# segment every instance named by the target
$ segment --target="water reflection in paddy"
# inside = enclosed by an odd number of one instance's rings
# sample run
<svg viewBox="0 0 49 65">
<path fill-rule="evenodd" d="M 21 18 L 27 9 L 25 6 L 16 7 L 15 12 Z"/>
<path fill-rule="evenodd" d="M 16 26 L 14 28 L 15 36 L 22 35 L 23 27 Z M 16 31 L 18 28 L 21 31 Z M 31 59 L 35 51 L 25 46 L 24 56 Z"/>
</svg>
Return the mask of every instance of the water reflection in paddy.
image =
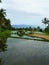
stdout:
<svg viewBox="0 0 49 65">
<path fill-rule="evenodd" d="M 20 39 L 12 38 L 8 38 L 7 42 L 8 46 L 7 49 L 9 50 L 7 51 L 2 54 L 3 60 L 5 61 L 5 65 L 49 65 L 49 42 L 37 41 L 30 40 Z"/>
<path fill-rule="evenodd" d="M 33 37 L 25 35 L 20 38 L 26 39 L 37 40 L 41 41 L 39 40 L 44 41 L 46 41 L 44 39 L 37 37 Z M 11 34 L 11 37 L 18 38 L 19 38 L 21 37 L 16 34 Z"/>
</svg>

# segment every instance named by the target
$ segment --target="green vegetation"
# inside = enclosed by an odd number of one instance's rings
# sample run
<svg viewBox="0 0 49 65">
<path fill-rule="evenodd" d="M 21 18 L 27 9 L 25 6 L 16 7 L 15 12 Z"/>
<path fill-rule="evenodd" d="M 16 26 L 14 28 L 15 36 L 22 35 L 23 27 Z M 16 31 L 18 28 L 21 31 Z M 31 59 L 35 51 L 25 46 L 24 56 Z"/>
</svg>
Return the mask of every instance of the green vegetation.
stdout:
<svg viewBox="0 0 49 65">
<path fill-rule="evenodd" d="M 9 37 L 10 33 L 9 34 L 9 29 L 10 31 L 12 27 L 11 26 L 10 19 L 7 19 L 6 16 L 6 10 L 4 9 L 0 9 L 0 39 L 1 39 L 5 40 L 3 39 Z M 1 3 L 1 0 L 0 1 Z"/>
<path fill-rule="evenodd" d="M 44 24 L 49 26 L 49 19 L 48 18 L 44 18 L 42 21 L 43 24 L 44 22 Z"/>
<path fill-rule="evenodd" d="M 25 35 L 32 34 L 34 33 L 34 29 L 30 27 L 28 28 L 19 28 L 15 29 L 17 30 L 17 34 L 20 38 L 21 37 Z"/>
<path fill-rule="evenodd" d="M 9 32 L 10 29 L 11 31 L 12 25 L 11 27 L 10 19 L 7 19 L 6 16 L 6 10 L 4 9 L 0 9 L 0 37 L 8 36 Z M 2 0 L 0 0 L 1 3 Z"/>
<path fill-rule="evenodd" d="M 26 34 L 25 33 L 25 32 L 21 30 L 17 32 L 17 34 L 20 38 L 21 37 Z"/>
<path fill-rule="evenodd" d="M 9 29 L 7 30 L 11 29 L 10 19 L 7 19 L 6 17 L 6 13 L 4 9 L 0 9 L 0 31 L 3 31 Z"/>
<path fill-rule="evenodd" d="M 7 30 L 3 32 L 0 31 L 0 38 L 6 38 L 10 37 L 10 32 L 11 31 Z"/>
<path fill-rule="evenodd" d="M 7 46 L 6 42 L 8 37 L 10 37 L 10 32 L 8 31 L 3 31 L 5 32 L 0 32 L 0 52 L 6 51 L 7 47 Z"/>
<path fill-rule="evenodd" d="M 42 24 L 43 22 L 46 26 L 46 28 L 44 30 L 45 33 L 49 35 L 49 19 L 45 18 L 42 20 Z"/>
</svg>

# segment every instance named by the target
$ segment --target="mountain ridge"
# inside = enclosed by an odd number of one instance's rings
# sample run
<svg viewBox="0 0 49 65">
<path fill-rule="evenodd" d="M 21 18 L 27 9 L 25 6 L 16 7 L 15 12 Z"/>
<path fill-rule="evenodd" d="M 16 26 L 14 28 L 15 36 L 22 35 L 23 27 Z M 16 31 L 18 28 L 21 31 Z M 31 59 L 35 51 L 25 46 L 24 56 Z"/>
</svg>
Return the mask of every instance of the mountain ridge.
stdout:
<svg viewBox="0 0 49 65">
<path fill-rule="evenodd" d="M 12 27 L 17 28 L 24 28 L 29 27 L 27 28 L 31 27 L 34 28 L 32 27 L 37 27 L 37 25 L 30 25 L 20 24 L 18 25 L 12 25 Z"/>
</svg>

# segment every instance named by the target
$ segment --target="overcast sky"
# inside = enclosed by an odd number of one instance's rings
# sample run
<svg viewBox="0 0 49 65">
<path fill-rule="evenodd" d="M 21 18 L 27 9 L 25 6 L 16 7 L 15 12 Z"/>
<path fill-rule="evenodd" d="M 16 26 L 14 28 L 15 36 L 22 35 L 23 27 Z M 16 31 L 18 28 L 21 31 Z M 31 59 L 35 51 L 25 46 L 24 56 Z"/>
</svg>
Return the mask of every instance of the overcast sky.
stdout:
<svg viewBox="0 0 49 65">
<path fill-rule="evenodd" d="M 14 23 L 15 25 L 20 24 L 26 24 L 30 25 L 28 24 L 33 25 L 38 25 L 43 26 L 42 22 L 41 24 L 43 18 L 45 17 L 49 18 L 49 0 L 2 0 L 2 3 L 0 3 L 0 8 L 2 8 L 6 9 L 8 19 L 9 17 L 11 21 L 12 26 Z"/>
</svg>

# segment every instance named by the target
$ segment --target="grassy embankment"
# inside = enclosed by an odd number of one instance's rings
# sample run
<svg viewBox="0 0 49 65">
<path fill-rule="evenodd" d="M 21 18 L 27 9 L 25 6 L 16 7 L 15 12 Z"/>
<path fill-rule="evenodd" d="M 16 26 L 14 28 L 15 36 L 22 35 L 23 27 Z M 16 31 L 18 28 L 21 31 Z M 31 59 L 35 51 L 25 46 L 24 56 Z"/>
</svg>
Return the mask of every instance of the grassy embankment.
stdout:
<svg viewBox="0 0 49 65">
<path fill-rule="evenodd" d="M 40 33 L 36 33 L 32 34 L 28 34 L 29 36 L 36 37 L 42 38 L 48 41 L 49 41 L 49 34 L 47 33 L 42 33 L 44 34 Z"/>
<path fill-rule="evenodd" d="M 49 34 L 45 33 L 43 34 L 39 33 L 36 33 L 32 34 L 28 34 L 28 36 L 41 38 L 45 40 L 49 41 Z M 12 31 L 9 30 L 7 30 L 3 32 L 0 31 L 0 37 L 1 37 L 5 38 L 6 36 L 6 38 L 10 36 L 10 32 Z"/>
</svg>

